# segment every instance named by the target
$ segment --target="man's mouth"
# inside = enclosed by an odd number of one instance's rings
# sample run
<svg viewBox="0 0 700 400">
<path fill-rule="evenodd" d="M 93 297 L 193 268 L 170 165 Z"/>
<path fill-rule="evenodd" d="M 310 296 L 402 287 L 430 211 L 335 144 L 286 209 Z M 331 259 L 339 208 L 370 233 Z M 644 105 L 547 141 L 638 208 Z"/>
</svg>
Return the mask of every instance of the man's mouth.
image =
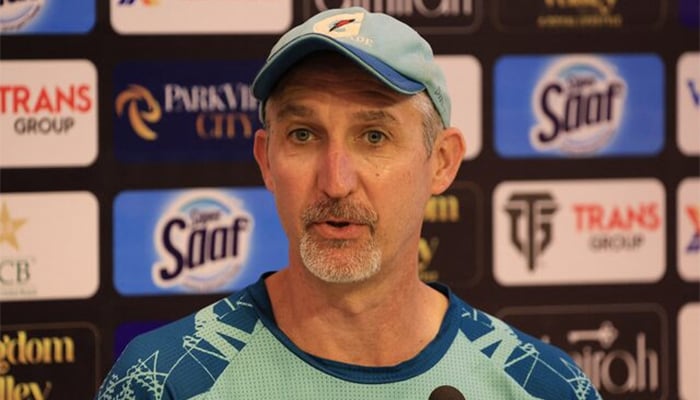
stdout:
<svg viewBox="0 0 700 400">
<path fill-rule="evenodd" d="M 325 221 L 325 223 L 333 227 L 338 228 L 342 228 L 350 225 L 350 222 L 344 221 Z"/>
</svg>

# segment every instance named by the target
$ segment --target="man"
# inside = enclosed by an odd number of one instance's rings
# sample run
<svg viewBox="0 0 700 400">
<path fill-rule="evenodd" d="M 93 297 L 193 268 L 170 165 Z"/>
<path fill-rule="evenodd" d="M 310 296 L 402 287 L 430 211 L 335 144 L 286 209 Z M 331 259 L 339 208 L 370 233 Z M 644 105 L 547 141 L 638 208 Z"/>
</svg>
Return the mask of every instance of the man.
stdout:
<svg viewBox="0 0 700 400">
<path fill-rule="evenodd" d="M 567 354 L 524 334 L 463 302 L 443 286 L 419 281 L 417 252 L 425 206 L 429 198 L 446 190 L 456 175 L 466 148 L 459 130 L 450 126 L 450 104 L 442 73 L 434 62 L 430 46 L 412 29 L 387 15 L 370 13 L 359 7 L 322 12 L 281 37 L 252 86 L 259 99 L 265 128 L 256 133 L 254 150 L 266 187 L 274 194 L 281 221 L 290 242 L 288 267 L 263 276 L 258 282 L 186 318 L 136 338 L 124 352 L 100 388 L 98 399 L 436 399 L 598 399 L 599 394 Z"/>
</svg>

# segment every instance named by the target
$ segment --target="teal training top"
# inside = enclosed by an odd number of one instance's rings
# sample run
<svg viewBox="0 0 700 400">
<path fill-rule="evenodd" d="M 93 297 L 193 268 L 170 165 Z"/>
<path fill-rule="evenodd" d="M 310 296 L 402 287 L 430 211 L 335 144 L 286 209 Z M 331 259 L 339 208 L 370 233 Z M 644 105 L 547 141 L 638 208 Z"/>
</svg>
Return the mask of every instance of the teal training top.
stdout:
<svg viewBox="0 0 700 400">
<path fill-rule="evenodd" d="M 103 382 L 96 397 L 100 400 L 157 399 L 232 399 L 261 400 L 288 399 L 319 400 L 340 399 L 375 400 L 400 399 L 431 400 L 575 399 L 584 400 L 601 398 L 589 380 L 566 353 L 519 331 L 499 320 L 470 306 L 442 285 L 432 285 L 448 297 L 450 304 L 436 338 L 414 358 L 391 367 L 369 367 L 347 364 L 316 357 L 302 351 L 276 326 L 265 284 L 262 277 L 258 282 L 189 316 L 141 335 L 131 341 Z"/>
</svg>

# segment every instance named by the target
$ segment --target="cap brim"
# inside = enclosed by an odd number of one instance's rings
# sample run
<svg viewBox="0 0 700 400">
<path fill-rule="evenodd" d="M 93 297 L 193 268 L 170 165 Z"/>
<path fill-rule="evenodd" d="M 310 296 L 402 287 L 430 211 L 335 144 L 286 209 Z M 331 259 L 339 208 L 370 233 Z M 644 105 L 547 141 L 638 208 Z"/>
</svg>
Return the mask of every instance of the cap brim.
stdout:
<svg viewBox="0 0 700 400">
<path fill-rule="evenodd" d="M 252 85 L 252 91 L 255 97 L 264 102 L 279 80 L 292 66 L 311 53 L 325 50 L 338 52 L 348 57 L 395 91 L 406 94 L 414 94 L 425 90 L 424 85 L 406 77 L 375 57 L 357 48 L 338 41 L 326 35 L 311 33 L 299 37 L 289 43 L 272 56 L 258 74 Z"/>
</svg>

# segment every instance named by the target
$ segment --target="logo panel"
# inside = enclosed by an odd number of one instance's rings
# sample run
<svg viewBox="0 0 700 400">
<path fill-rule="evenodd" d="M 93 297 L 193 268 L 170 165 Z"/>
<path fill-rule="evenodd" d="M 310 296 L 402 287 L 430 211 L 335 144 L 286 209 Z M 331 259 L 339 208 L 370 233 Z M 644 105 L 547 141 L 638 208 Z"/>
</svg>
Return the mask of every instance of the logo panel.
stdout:
<svg viewBox="0 0 700 400">
<path fill-rule="evenodd" d="M 553 344 L 569 353 L 590 379 L 605 400 L 625 400 L 633 398 L 648 399 L 666 399 L 668 394 L 668 324 L 665 310 L 654 304 L 614 305 L 598 306 L 515 307 L 502 310 L 498 315 L 508 322 L 533 335 Z"/>
<path fill-rule="evenodd" d="M 483 264 L 481 251 L 483 245 L 478 238 L 482 238 L 483 222 L 480 217 L 483 213 L 483 196 L 477 187 L 470 183 L 457 181 L 443 194 L 432 197 L 427 204 L 418 255 L 420 276 L 423 281 L 439 281 L 449 285 L 457 293 L 463 288 L 473 286 L 480 277 L 482 273 Z"/>
<path fill-rule="evenodd" d="M 93 28 L 96 16 L 95 5 L 95 0 L 8 0 L 0 2 L 0 31 L 3 35 L 12 34 L 72 34 L 87 33 Z"/>
<path fill-rule="evenodd" d="M 496 24 L 501 30 L 523 32 L 541 30 L 602 30 L 600 29 L 631 31 L 659 29 L 665 20 L 667 3 L 665 0 L 650 0 L 642 2 L 631 0 L 570 1 L 566 0 L 497 0 L 494 4 L 495 10 L 494 14 Z"/>
<path fill-rule="evenodd" d="M 278 33 L 287 29 L 292 22 L 292 0 L 271 0 L 259 1 L 237 0 L 166 0 L 110 0 L 111 22 L 114 29 L 121 34 L 253 34 Z"/>
<path fill-rule="evenodd" d="M 7 301 L 88 298 L 96 293 L 99 283 L 98 242 L 98 206 L 96 198 L 90 192 L 48 192 L 44 193 L 0 193 L 0 300 Z"/>
<path fill-rule="evenodd" d="M 506 56 L 497 61 L 495 68 L 494 109 L 494 144 L 499 155 L 509 158 L 562 157 L 604 157 L 626 155 L 655 155 L 662 149 L 664 142 L 664 70 L 662 61 L 655 55 L 609 55 L 605 56 L 580 54 L 561 56 Z"/>
<path fill-rule="evenodd" d="M 0 84 L 0 140 L 3 144 L 0 148 L 0 167 L 53 167 L 86 166 L 92 163 L 97 155 L 97 74 L 94 66 L 89 60 L 33 60 L 29 61 L 5 60 L 0 62 L 3 80 Z"/>
<path fill-rule="evenodd" d="M 322 11 L 335 8 L 343 8 L 355 6 L 363 7 L 372 12 L 381 12 L 392 16 L 406 23 L 422 34 L 441 33 L 460 33 L 471 32 L 477 29 L 481 22 L 484 13 L 482 0 L 440 0 L 436 1 L 420 0 L 381 0 L 369 2 L 365 0 L 304 0 L 304 20 Z"/>
<path fill-rule="evenodd" d="M 683 279 L 690 281 L 700 281 L 700 178 L 685 178 L 680 184 L 677 190 L 677 208 L 676 212 L 677 220 L 677 254 L 678 272 Z"/>
<path fill-rule="evenodd" d="M 688 303 L 680 309 L 678 317 L 678 383 L 679 393 L 681 400 L 691 400 L 700 398 L 700 381 L 697 374 L 700 369 L 700 343 L 697 338 L 700 337 L 700 303 Z"/>
<path fill-rule="evenodd" d="M 129 191 L 120 193 L 114 203 L 114 282 L 117 290 L 125 296 L 146 295 L 216 293 L 235 291 L 257 280 L 262 273 L 282 267 L 287 263 L 287 240 L 278 220 L 272 195 L 263 188 L 242 188 L 238 189 L 206 189 L 147 191 Z"/>
<path fill-rule="evenodd" d="M 677 97 L 677 140 L 680 151 L 686 155 L 691 156 L 695 156 L 700 155 L 700 52 L 688 52 L 681 55 L 678 61 L 677 68 L 677 85 L 676 89 Z"/>
<path fill-rule="evenodd" d="M 114 77 L 116 93 L 114 103 L 115 149 L 118 159 L 125 162 L 196 161 L 252 161 L 252 148 L 254 131 L 261 127 L 258 117 L 258 103 L 251 93 L 250 85 L 256 73 L 262 65 L 262 61 L 239 61 L 235 62 L 151 62 L 131 62 L 118 65 Z"/>
<path fill-rule="evenodd" d="M 504 182 L 495 188 L 493 212 L 494 234 L 494 276 L 500 284 L 508 286 L 529 285 L 654 282 L 661 278 L 665 270 L 665 196 L 663 187 L 659 181 L 652 179 L 629 179 L 625 180 L 552 181 Z"/>
<path fill-rule="evenodd" d="M 482 76 L 481 65 L 475 57 L 466 55 L 438 55 L 434 59 L 444 73 L 451 100 L 451 124 L 462 131 L 467 145 L 467 150 L 465 154 L 465 159 L 475 159 L 481 151 L 482 145 L 482 123 L 481 86 Z"/>
<path fill-rule="evenodd" d="M 97 358 L 98 348 L 96 331 L 93 325 L 85 323 L 66 323 L 64 324 L 42 324 L 18 326 L 4 325 L 0 331 L 0 399 L 18 399 L 22 398 L 35 399 L 91 398 L 96 391 L 99 367 Z"/>
</svg>

